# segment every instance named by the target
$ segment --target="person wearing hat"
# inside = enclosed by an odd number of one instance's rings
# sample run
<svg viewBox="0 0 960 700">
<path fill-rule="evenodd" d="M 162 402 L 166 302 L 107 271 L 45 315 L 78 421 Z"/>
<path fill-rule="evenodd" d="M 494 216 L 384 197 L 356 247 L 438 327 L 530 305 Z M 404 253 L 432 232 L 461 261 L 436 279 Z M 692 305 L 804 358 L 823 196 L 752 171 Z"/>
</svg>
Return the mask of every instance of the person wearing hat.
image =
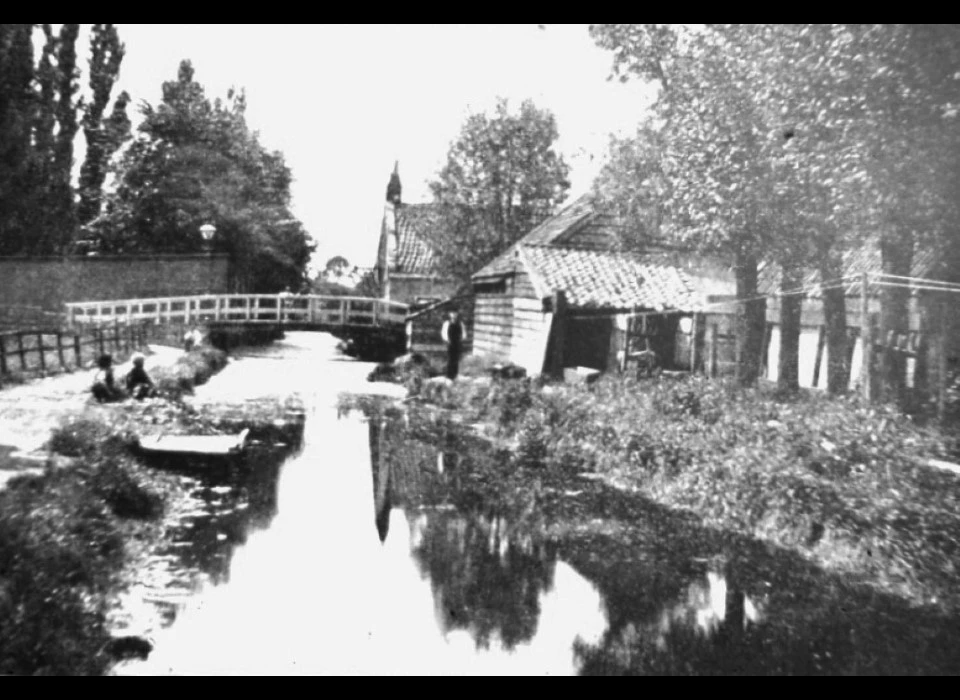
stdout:
<svg viewBox="0 0 960 700">
<path fill-rule="evenodd" d="M 129 395 L 138 400 L 140 400 L 154 395 L 155 389 L 154 383 L 145 370 L 144 365 L 145 358 L 143 354 L 138 352 L 133 355 L 133 367 L 126 376 L 126 387 Z"/>
<path fill-rule="evenodd" d="M 97 401 L 101 403 L 116 401 L 123 398 L 123 393 L 120 387 L 116 385 L 112 365 L 113 362 L 112 357 L 109 353 L 104 353 L 97 359 L 98 370 L 94 378 L 94 382 L 92 388 L 92 392 Z"/>
</svg>

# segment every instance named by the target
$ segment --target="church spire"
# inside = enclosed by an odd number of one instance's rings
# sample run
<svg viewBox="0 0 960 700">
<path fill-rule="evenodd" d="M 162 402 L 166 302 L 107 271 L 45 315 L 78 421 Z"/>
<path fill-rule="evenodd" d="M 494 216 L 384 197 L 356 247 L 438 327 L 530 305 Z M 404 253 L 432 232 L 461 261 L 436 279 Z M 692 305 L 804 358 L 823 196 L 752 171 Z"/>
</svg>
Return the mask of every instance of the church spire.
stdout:
<svg viewBox="0 0 960 700">
<path fill-rule="evenodd" d="M 395 205 L 399 205 L 401 202 L 401 184 L 398 169 L 398 161 L 395 161 L 395 165 L 394 170 L 390 177 L 389 183 L 387 187 L 386 196 L 386 200 Z"/>
</svg>

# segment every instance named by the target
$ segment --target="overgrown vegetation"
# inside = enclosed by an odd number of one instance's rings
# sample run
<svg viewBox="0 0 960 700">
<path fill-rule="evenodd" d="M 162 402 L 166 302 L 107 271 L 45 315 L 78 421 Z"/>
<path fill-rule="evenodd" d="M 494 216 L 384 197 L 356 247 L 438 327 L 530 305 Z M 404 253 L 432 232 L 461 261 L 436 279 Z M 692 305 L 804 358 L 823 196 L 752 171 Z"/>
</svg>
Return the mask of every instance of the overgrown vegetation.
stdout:
<svg viewBox="0 0 960 700">
<path fill-rule="evenodd" d="M 956 562 L 960 544 L 960 476 L 926 466 L 927 459 L 949 459 L 955 444 L 938 430 L 922 427 L 890 406 L 865 406 L 858 397 L 829 397 L 818 394 L 779 395 L 768 389 L 742 389 L 727 383 L 696 378 L 635 381 L 607 376 L 592 388 L 551 385 L 543 387 L 535 381 L 457 382 L 447 404 L 462 413 L 462 423 L 484 422 L 491 437 L 508 443 L 512 486 L 593 475 L 628 491 L 635 491 L 669 507 L 691 510 L 708 525 L 753 536 L 815 556 L 822 563 L 866 579 L 912 598 L 956 607 L 950 591 L 956 589 Z"/>
<path fill-rule="evenodd" d="M 130 552 L 158 523 L 167 502 L 178 487 L 171 476 L 139 464 L 130 449 L 144 426 L 161 426 L 172 431 L 216 432 L 220 429 L 214 416 L 202 416 L 178 399 L 226 364 L 226 354 L 213 348 L 200 348 L 179 359 L 173 367 L 152 370 L 162 398 L 158 400 L 89 406 L 54 429 L 46 446 L 51 453 L 70 458 L 70 465 L 54 466 L 53 459 L 42 474 L 13 479 L 0 494 L 0 674 L 96 675 L 102 673 L 113 660 L 106 620 L 107 605 Z"/>
<path fill-rule="evenodd" d="M 18 478 L 0 493 L 0 673 L 18 675 L 95 675 L 103 672 L 111 660 L 106 650 L 109 638 L 105 620 L 109 596 L 124 563 L 128 538 L 162 515 L 166 490 L 171 487 L 161 475 L 147 473 L 127 452 L 123 436 L 113 433 L 109 425 L 95 420 L 75 420 L 55 431 L 49 444 L 51 450 L 76 458 L 73 467 L 48 467 L 43 474 Z"/>
<path fill-rule="evenodd" d="M 200 347 L 179 358 L 171 368 L 159 368 L 154 371 L 154 381 L 160 395 L 172 399 L 179 399 L 185 394 L 191 394 L 196 386 L 203 384 L 212 376 L 227 364 L 227 355 L 221 350 L 210 347 Z"/>
</svg>

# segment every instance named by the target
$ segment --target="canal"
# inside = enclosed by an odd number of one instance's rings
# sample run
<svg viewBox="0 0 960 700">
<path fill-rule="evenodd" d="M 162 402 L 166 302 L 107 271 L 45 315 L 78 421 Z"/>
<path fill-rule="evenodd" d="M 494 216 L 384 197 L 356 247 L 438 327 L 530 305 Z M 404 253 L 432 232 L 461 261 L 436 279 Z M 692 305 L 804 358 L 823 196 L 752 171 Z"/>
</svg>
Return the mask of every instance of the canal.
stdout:
<svg viewBox="0 0 960 700">
<path fill-rule="evenodd" d="M 495 675 L 811 673 L 954 673 L 960 670 L 956 621 L 914 608 L 836 574 L 825 574 L 801 558 L 751 540 L 705 529 L 694 520 L 589 480 L 576 489 L 543 486 L 513 498 L 498 497 L 476 474 L 495 474 L 507 455 L 486 445 L 453 420 L 438 432 L 408 407 L 343 410 L 338 399 L 344 393 L 403 397 L 402 387 L 365 382 L 372 365 L 341 357 L 330 335 L 291 332 L 283 342 L 238 358 L 195 395 L 196 403 L 241 402 L 269 396 L 298 397 L 306 413 L 302 448 L 242 487 L 191 477 L 197 502 L 181 516 L 181 541 L 152 560 L 158 582 L 126 607 L 154 620 L 148 630 L 155 647 L 147 659 L 119 663 L 116 675 L 418 674 Z"/>
</svg>

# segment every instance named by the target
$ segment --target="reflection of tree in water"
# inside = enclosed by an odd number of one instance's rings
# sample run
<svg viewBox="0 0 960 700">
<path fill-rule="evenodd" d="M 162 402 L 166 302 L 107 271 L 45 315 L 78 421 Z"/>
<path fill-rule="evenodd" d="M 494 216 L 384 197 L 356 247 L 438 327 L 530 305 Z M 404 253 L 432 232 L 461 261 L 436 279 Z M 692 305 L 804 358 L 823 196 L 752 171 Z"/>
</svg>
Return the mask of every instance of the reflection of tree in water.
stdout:
<svg viewBox="0 0 960 700">
<path fill-rule="evenodd" d="M 532 639 L 537 629 L 540 611 L 539 600 L 542 593 L 552 587 L 555 557 L 551 549 L 528 533 L 511 533 L 506 521 L 498 515 L 478 515 L 467 517 L 453 513 L 433 513 L 420 519 L 418 543 L 414 550 L 415 559 L 422 571 L 430 576 L 440 623 L 445 633 L 455 629 L 466 629 L 473 635 L 478 647 L 487 648 L 496 635 L 507 650 Z"/>
<path fill-rule="evenodd" d="M 762 613 L 762 606 L 745 594 L 731 568 L 719 572 L 709 571 L 704 577 L 691 582 L 677 600 L 664 606 L 658 615 L 646 620 L 632 622 L 622 627 L 613 635 L 608 635 L 598 647 L 576 646 L 575 651 L 583 674 L 602 675 L 613 673 L 671 674 L 728 674 L 762 672 L 756 664 L 759 650 L 752 648 L 760 637 L 754 634 Z"/>
</svg>

